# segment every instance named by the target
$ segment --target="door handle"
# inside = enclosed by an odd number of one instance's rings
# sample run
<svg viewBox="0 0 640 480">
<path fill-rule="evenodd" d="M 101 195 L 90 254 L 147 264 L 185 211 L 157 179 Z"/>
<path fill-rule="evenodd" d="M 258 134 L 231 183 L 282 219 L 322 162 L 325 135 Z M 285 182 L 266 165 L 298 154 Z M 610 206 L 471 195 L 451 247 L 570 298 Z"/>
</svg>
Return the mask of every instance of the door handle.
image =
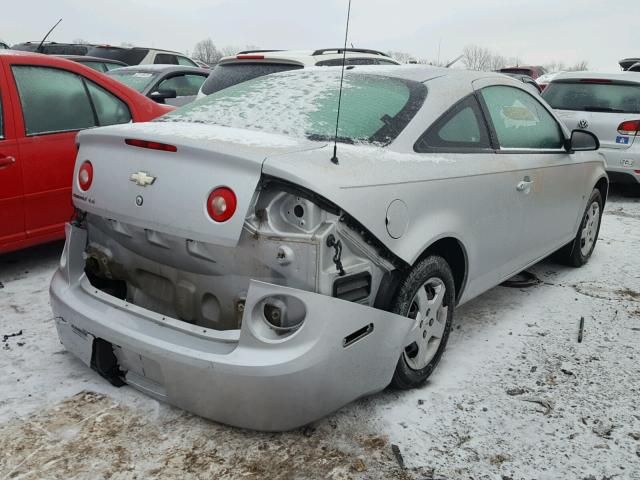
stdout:
<svg viewBox="0 0 640 480">
<path fill-rule="evenodd" d="M 15 163 L 16 161 L 15 157 L 11 156 L 0 156 L 0 168 L 2 168 L 6 167 Z"/>
<path fill-rule="evenodd" d="M 525 176 L 523 180 L 519 182 L 516 186 L 516 191 L 521 192 L 529 193 L 531 185 L 533 184 L 533 181 L 527 176 Z"/>
</svg>

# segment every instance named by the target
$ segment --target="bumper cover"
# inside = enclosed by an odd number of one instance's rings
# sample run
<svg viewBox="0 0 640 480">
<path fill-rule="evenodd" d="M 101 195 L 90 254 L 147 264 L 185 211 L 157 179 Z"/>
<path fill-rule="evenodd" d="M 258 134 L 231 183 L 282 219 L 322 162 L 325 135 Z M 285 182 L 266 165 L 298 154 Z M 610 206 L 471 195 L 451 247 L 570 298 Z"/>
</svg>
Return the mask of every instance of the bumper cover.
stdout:
<svg viewBox="0 0 640 480">
<path fill-rule="evenodd" d="M 51 282 L 50 295 L 59 337 L 65 348 L 90 366 L 95 339 L 102 339 L 112 344 L 126 382 L 156 398 L 215 421 L 239 427 L 269 431 L 287 430 L 307 424 L 339 408 L 357 398 L 384 389 L 389 383 L 413 320 L 376 309 L 313 293 L 255 281 L 249 284 L 241 330 L 221 331 L 206 329 L 149 311 L 110 296 L 92 287 L 83 272 L 86 231 L 67 224 L 67 239 L 59 268 Z M 262 315 L 265 298 L 274 296 L 303 306 L 305 321 L 296 332 L 284 339 L 268 335 Z"/>
<path fill-rule="evenodd" d="M 628 149 L 613 149 L 601 148 L 600 151 L 604 156 L 606 160 L 606 169 L 612 183 L 626 183 L 635 184 L 640 183 L 640 175 L 634 171 L 640 170 L 640 153 L 635 145 Z"/>
</svg>

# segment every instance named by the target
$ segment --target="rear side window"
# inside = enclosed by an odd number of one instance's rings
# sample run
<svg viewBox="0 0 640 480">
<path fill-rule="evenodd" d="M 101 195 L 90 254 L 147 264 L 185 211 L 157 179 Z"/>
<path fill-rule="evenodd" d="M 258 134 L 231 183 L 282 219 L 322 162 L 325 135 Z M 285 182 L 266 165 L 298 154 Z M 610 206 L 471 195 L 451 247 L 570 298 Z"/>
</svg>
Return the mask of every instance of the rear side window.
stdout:
<svg viewBox="0 0 640 480">
<path fill-rule="evenodd" d="M 86 84 L 95 110 L 99 126 L 103 126 L 126 123 L 132 120 L 131 114 L 126 104 L 121 100 L 94 83 L 85 79 Z"/>
<path fill-rule="evenodd" d="M 154 64 L 178 64 L 178 60 L 176 56 L 175 55 L 159 53 L 155 55 Z"/>
<path fill-rule="evenodd" d="M 214 93 L 228 87 L 269 74 L 292 70 L 303 69 L 302 65 L 278 63 L 256 63 L 245 62 L 241 63 L 232 63 L 217 65 L 202 86 L 202 92 L 207 95 Z"/>
<path fill-rule="evenodd" d="M 70 72 L 54 68 L 27 66 L 13 66 L 12 68 L 20 98 L 24 119 L 26 135 L 31 135 L 78 130 L 97 125 L 96 123 L 91 104 L 81 77 Z"/>
<path fill-rule="evenodd" d="M 476 98 L 472 95 L 461 101 L 434 123 L 418 141 L 415 146 L 415 152 L 427 152 L 435 149 L 444 151 L 462 149 L 487 149 L 491 148 L 489 137 L 483 117 Z"/>
<path fill-rule="evenodd" d="M 158 90 L 167 89 L 175 90 L 178 97 L 183 96 L 196 96 L 201 86 L 207 77 L 202 75 L 195 75 L 189 74 L 187 75 L 177 75 L 161 82 L 158 87 Z"/>
<path fill-rule="evenodd" d="M 125 123 L 131 120 L 130 110 L 122 101 L 92 82 L 74 73 L 54 68 L 29 66 L 13 66 L 12 68 L 20 99 L 24 118 L 26 135 L 35 135 L 79 130 L 91 127 Z"/>
<path fill-rule="evenodd" d="M 640 85 L 613 83 L 600 83 L 580 81 L 567 82 L 563 81 L 557 81 L 550 84 L 543 93 L 543 97 L 554 109 L 584 111 L 623 113 L 640 113 Z"/>
<path fill-rule="evenodd" d="M 564 144 L 564 137 L 557 122 L 541 103 L 528 93 L 517 88 L 505 86 L 490 86 L 481 90 L 481 95 L 484 100 L 499 143 L 501 148 L 532 149 L 561 149 Z"/>
</svg>

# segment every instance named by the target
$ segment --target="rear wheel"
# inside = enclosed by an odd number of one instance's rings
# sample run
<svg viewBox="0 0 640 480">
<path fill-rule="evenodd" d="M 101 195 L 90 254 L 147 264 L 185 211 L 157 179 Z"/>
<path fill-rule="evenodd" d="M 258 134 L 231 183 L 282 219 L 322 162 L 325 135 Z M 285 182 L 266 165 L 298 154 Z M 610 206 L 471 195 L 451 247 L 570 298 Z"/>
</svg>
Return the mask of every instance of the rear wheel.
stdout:
<svg viewBox="0 0 640 480">
<path fill-rule="evenodd" d="M 414 323 L 405 343 L 403 353 L 398 361 L 391 385 L 397 388 L 406 389 L 417 387 L 423 384 L 437 366 L 444 351 L 450 333 L 455 301 L 455 287 L 452 272 L 446 261 L 438 256 L 429 256 L 415 265 L 399 286 L 392 307 L 392 312 L 414 319 Z"/>
<path fill-rule="evenodd" d="M 578 231 L 573 242 L 570 244 L 561 252 L 562 260 L 569 265 L 576 267 L 580 267 L 587 263 L 592 254 L 596 244 L 602 217 L 603 203 L 601 194 L 598 189 L 594 189 L 590 197 Z"/>
</svg>

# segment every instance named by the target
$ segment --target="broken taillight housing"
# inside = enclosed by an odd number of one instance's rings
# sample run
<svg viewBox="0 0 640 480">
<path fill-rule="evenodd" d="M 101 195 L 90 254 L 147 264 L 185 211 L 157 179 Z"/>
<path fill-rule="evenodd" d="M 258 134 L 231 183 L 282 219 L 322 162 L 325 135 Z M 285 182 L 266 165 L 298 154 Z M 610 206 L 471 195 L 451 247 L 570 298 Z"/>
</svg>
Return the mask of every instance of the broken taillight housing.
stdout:
<svg viewBox="0 0 640 480">
<path fill-rule="evenodd" d="M 212 220 L 219 222 L 224 222 L 230 219 L 235 213 L 237 205 L 237 199 L 235 194 L 229 187 L 218 187 L 212 191 L 207 200 L 207 211 Z"/>
</svg>

